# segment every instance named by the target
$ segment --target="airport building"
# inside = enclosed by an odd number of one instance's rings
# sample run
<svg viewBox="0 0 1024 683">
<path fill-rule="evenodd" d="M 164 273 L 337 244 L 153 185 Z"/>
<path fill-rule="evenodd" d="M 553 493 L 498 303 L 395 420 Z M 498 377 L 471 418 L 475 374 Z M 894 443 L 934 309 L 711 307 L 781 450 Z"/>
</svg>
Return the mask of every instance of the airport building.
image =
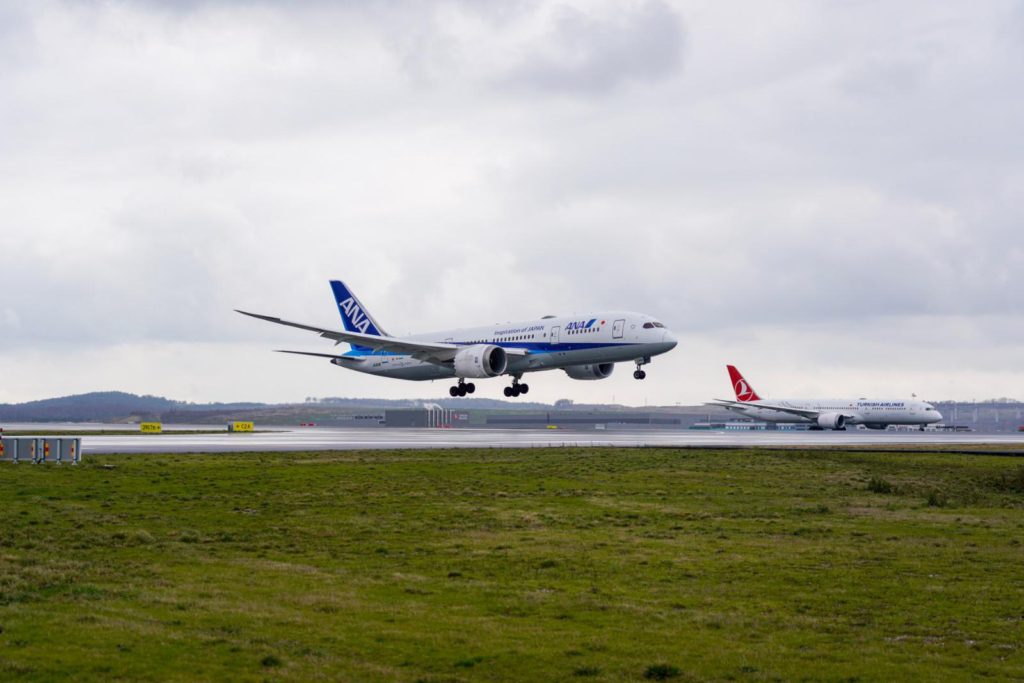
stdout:
<svg viewBox="0 0 1024 683">
<path fill-rule="evenodd" d="M 470 423 L 470 417 L 469 412 L 447 409 L 435 404 L 428 404 L 421 409 L 406 409 L 388 410 L 384 412 L 383 424 L 388 427 L 431 428 L 453 428 L 468 427 Z"/>
<path fill-rule="evenodd" d="M 729 421 L 709 421 L 697 422 L 688 428 L 692 430 L 718 431 L 806 431 L 810 425 L 798 423 L 769 423 L 750 420 L 733 420 Z"/>
<path fill-rule="evenodd" d="M 682 420 L 679 416 L 655 412 L 617 411 L 548 411 L 544 412 L 509 412 L 486 415 L 485 424 L 490 427 L 517 428 L 559 427 L 572 428 L 626 428 L 631 427 L 654 428 L 681 428 Z"/>
</svg>

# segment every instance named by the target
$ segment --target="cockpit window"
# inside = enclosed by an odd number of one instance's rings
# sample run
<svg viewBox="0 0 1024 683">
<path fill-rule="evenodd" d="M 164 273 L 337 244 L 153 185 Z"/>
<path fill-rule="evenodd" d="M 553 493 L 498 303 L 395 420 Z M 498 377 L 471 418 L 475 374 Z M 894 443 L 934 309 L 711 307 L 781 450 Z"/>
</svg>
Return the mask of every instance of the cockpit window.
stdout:
<svg viewBox="0 0 1024 683">
<path fill-rule="evenodd" d="M 659 322 L 646 322 L 642 325 L 644 329 L 665 328 L 663 324 Z"/>
</svg>

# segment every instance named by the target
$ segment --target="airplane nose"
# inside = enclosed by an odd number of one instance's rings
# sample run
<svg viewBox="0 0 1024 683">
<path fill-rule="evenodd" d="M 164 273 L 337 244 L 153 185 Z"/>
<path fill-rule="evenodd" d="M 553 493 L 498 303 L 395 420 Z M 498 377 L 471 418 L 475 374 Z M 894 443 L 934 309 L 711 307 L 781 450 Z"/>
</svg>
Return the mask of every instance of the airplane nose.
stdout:
<svg viewBox="0 0 1024 683">
<path fill-rule="evenodd" d="M 663 332 L 662 342 L 670 345 L 669 348 L 673 348 L 677 345 L 678 341 L 675 335 L 669 330 L 665 330 L 664 334 Z"/>
<path fill-rule="evenodd" d="M 943 420 L 943 416 L 942 415 L 939 411 L 935 410 L 934 412 L 933 421 L 935 422 L 939 422 Z"/>
</svg>

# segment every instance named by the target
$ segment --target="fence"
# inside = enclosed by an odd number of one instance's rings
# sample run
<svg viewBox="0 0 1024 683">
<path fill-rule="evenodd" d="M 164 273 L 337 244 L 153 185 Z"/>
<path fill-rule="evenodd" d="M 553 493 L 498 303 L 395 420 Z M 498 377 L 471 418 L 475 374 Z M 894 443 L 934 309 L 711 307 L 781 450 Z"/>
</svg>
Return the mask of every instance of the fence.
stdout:
<svg viewBox="0 0 1024 683">
<path fill-rule="evenodd" d="M 35 464 L 48 462 L 78 464 L 81 458 L 81 437 L 33 437 L 6 437 L 0 438 L 0 461 L 21 462 L 29 462 Z"/>
</svg>

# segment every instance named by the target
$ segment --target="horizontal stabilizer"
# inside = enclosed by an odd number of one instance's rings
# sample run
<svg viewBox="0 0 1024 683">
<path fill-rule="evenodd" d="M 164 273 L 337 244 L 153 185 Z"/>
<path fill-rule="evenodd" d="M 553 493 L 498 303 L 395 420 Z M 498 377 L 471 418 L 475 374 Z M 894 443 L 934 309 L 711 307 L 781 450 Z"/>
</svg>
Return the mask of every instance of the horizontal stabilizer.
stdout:
<svg viewBox="0 0 1024 683">
<path fill-rule="evenodd" d="M 363 362 L 365 358 L 357 357 L 313 352 L 286 350 L 275 350 L 275 352 L 292 354 L 310 356 L 349 361 L 356 363 Z"/>
</svg>

